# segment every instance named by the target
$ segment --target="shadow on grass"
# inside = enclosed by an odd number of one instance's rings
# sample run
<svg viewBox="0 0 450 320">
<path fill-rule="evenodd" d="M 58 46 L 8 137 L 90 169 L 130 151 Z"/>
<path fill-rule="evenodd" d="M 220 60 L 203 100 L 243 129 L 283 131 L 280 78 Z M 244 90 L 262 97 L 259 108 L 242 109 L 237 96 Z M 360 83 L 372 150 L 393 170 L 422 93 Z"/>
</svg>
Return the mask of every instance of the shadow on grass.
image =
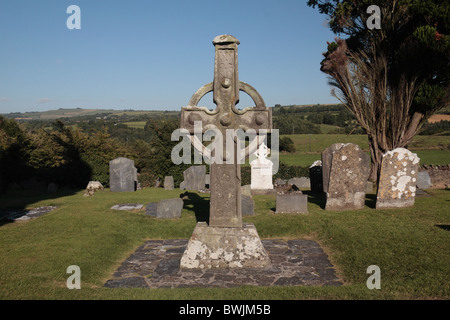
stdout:
<svg viewBox="0 0 450 320">
<path fill-rule="evenodd" d="M 80 191 L 82 189 L 65 189 L 55 192 L 49 192 L 33 190 L 19 190 L 9 191 L 8 193 L 0 195 L 0 227 L 6 224 L 11 223 L 16 219 L 27 214 L 27 210 L 31 204 L 46 200 L 59 198 L 72 195 Z M 14 219 L 9 218 L 13 215 Z"/>
<path fill-rule="evenodd" d="M 442 229 L 446 231 L 450 231 L 450 225 L 448 225 L 436 224 L 435 226 Z"/>
<path fill-rule="evenodd" d="M 210 201 L 210 197 L 202 197 L 195 193 L 187 191 L 180 195 L 181 199 L 182 197 L 184 203 L 183 208 L 194 212 L 197 222 L 207 222 L 209 225 L 209 215 Z"/>
<path fill-rule="evenodd" d="M 308 202 L 313 203 L 317 205 L 324 210 L 325 210 L 326 201 L 326 197 L 325 193 L 313 193 L 312 191 L 308 190 L 304 191 L 302 191 L 302 193 L 307 195 L 308 197 Z"/>
<path fill-rule="evenodd" d="M 326 202 L 326 194 L 324 193 L 319 194 L 311 192 L 312 191 L 302 191 L 304 195 L 305 194 L 308 195 L 308 202 L 313 203 L 317 205 L 322 209 L 325 210 Z M 375 209 L 376 205 L 376 194 L 366 194 L 366 196 L 365 205 L 370 208 Z"/>
</svg>

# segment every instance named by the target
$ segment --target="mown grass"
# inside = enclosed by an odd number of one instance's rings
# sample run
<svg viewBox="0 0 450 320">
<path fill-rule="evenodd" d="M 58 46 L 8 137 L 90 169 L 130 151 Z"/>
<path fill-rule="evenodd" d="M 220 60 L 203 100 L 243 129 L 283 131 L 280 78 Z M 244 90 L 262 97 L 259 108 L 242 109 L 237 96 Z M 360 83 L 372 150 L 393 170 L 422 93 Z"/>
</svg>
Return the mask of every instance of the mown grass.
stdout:
<svg viewBox="0 0 450 320">
<path fill-rule="evenodd" d="M 328 212 L 323 209 L 325 199 L 309 194 L 308 214 L 299 215 L 273 214 L 275 196 L 254 196 L 256 216 L 243 218 L 255 224 L 261 238 L 312 239 L 318 241 L 327 253 L 345 285 L 338 287 L 243 287 L 228 289 L 194 288 L 174 289 L 113 289 L 101 288 L 104 283 L 130 254 L 147 239 L 189 238 L 198 218 L 203 215 L 209 199 L 209 194 L 190 193 L 181 218 L 162 220 L 146 216 L 143 211 L 116 211 L 109 209 L 112 205 L 120 203 L 146 203 L 164 198 L 179 197 L 180 190 L 168 191 L 150 188 L 131 193 L 97 192 L 94 197 L 83 197 L 82 192 L 59 194 L 50 198 L 45 194 L 17 192 L 0 197 L 0 209 L 15 207 L 34 207 L 46 205 L 57 205 L 57 209 L 35 220 L 0 225 L 0 299 L 226 299 L 450 299 L 449 262 L 450 232 L 435 225 L 450 226 L 450 213 L 448 206 L 450 195 L 448 190 L 431 190 L 432 197 L 417 198 L 414 208 L 391 210 L 377 210 L 373 208 L 375 194 L 368 195 L 365 209 L 356 211 Z M 373 263 L 381 268 L 381 290 L 369 290 L 366 286 L 366 268 Z M 81 270 L 81 290 L 70 290 L 66 288 L 66 270 L 69 265 L 78 265 Z"/>
</svg>

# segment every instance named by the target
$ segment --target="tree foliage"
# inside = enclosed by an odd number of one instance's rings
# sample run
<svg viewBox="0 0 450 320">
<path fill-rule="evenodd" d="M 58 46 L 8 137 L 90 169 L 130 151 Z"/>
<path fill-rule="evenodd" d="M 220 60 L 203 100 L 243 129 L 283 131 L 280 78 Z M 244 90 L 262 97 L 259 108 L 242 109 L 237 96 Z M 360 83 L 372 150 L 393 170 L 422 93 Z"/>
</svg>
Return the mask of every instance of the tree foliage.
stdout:
<svg viewBox="0 0 450 320">
<path fill-rule="evenodd" d="M 29 138 L 19 124 L 13 120 L 6 119 L 0 115 L 0 192 L 5 189 L 8 182 L 14 179 L 25 179 L 28 175 L 30 171 L 28 166 L 29 154 L 31 143 Z"/>
<path fill-rule="evenodd" d="M 293 140 L 288 137 L 283 137 L 279 139 L 279 151 L 284 151 L 289 153 L 297 151 L 296 150 L 295 145 L 293 141 Z"/>
<path fill-rule="evenodd" d="M 395 148 L 406 147 L 414 136 L 431 115 L 448 104 L 449 99 L 450 5 L 449 1 L 425 0 L 420 1 L 404 0 L 364 0 L 360 1 L 344 0 L 309 0 L 308 5 L 328 16 L 331 30 L 338 35 L 346 38 L 336 38 L 335 43 L 328 44 L 320 70 L 330 76 L 330 84 L 336 89 L 332 92 L 352 112 L 363 129 L 368 135 L 372 159 L 372 180 L 376 180 L 381 166 L 382 154 Z M 367 8 L 371 5 L 377 5 L 381 12 L 381 29 L 371 29 L 366 26 Z"/>
<path fill-rule="evenodd" d="M 292 134 L 319 133 L 321 132 L 319 127 L 311 122 L 304 120 L 303 116 L 295 114 L 296 115 L 286 114 L 281 115 L 277 116 L 273 119 L 273 127 L 279 130 L 279 134 Z"/>
<path fill-rule="evenodd" d="M 119 156 L 123 156 L 133 158 L 133 151 L 110 137 L 106 130 L 93 132 L 88 134 L 79 129 L 66 126 L 60 121 L 54 122 L 51 128 L 44 129 L 40 128 L 33 131 L 25 131 L 16 121 L 0 118 L 0 170 L 3 188 L 8 184 L 19 184 L 32 178 L 48 183 L 53 182 L 63 186 L 85 188 L 89 180 L 98 180 L 107 187 L 109 183 L 109 161 Z"/>
</svg>

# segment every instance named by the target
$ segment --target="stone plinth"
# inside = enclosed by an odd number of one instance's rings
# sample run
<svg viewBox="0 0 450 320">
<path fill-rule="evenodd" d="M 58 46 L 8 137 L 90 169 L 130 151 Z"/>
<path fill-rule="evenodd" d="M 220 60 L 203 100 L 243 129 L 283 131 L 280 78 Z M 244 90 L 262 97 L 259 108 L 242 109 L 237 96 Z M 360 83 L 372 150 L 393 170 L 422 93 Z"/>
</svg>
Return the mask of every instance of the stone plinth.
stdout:
<svg viewBox="0 0 450 320">
<path fill-rule="evenodd" d="M 180 264 L 181 269 L 244 268 L 263 268 L 270 265 L 270 259 L 262 244 L 254 224 L 245 224 L 240 228 L 209 227 L 205 222 L 199 222 L 193 232 L 186 249 L 183 254 Z"/>
</svg>

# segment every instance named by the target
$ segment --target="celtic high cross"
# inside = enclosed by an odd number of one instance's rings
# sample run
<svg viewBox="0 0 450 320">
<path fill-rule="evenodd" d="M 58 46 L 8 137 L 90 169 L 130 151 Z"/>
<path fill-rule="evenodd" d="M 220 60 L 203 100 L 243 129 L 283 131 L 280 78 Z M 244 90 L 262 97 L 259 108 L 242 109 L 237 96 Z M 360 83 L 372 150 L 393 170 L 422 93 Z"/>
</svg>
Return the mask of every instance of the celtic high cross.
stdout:
<svg viewBox="0 0 450 320">
<path fill-rule="evenodd" d="M 195 123 L 201 122 L 203 132 L 210 128 L 214 128 L 220 131 L 225 138 L 227 129 L 241 129 L 245 131 L 253 128 L 257 133 L 262 129 L 269 133 L 272 128 L 272 120 L 271 109 L 267 108 L 260 94 L 251 86 L 238 80 L 238 57 L 237 48 L 239 41 L 231 35 L 222 35 L 214 38 L 213 43 L 215 47 L 214 81 L 200 88 L 192 97 L 187 107 L 182 107 L 180 128 L 187 129 L 193 136 Z M 227 163 L 221 164 L 211 162 L 210 171 L 210 189 L 211 193 L 209 227 L 242 227 L 241 198 L 241 181 L 240 162 L 237 158 L 238 153 L 236 141 L 234 141 L 234 160 L 231 164 Z M 235 107 L 239 101 L 239 91 L 246 92 L 253 100 L 256 106 L 240 110 Z M 204 107 L 197 107 L 198 103 L 202 97 L 212 91 L 213 93 L 213 100 L 217 107 L 211 111 Z"/>
</svg>

